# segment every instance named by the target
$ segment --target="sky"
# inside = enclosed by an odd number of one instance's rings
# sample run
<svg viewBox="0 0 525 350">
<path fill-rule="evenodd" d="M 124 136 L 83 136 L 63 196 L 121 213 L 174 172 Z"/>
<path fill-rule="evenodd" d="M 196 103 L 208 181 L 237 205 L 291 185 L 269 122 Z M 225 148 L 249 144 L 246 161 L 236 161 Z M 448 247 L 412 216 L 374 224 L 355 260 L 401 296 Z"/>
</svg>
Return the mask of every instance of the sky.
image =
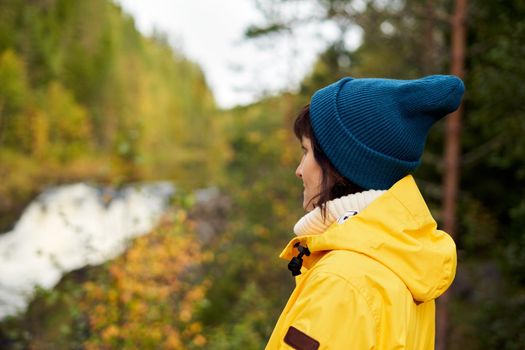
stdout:
<svg viewBox="0 0 525 350">
<path fill-rule="evenodd" d="M 334 25 L 327 24 L 307 26 L 290 35 L 252 40 L 244 39 L 244 33 L 248 26 L 265 22 L 262 14 L 256 9 L 254 0 L 116 0 L 126 12 L 134 17 L 137 28 L 145 35 L 149 35 L 156 30 L 166 34 L 171 45 L 201 66 L 219 107 L 226 108 L 252 103 L 265 96 L 293 90 L 297 88 L 300 82 L 310 70 L 317 56 L 326 46 L 326 42 L 338 34 Z M 306 2 L 297 2 L 290 11 L 316 11 Z M 358 33 L 353 33 L 348 39 L 352 47 L 356 45 Z"/>
</svg>

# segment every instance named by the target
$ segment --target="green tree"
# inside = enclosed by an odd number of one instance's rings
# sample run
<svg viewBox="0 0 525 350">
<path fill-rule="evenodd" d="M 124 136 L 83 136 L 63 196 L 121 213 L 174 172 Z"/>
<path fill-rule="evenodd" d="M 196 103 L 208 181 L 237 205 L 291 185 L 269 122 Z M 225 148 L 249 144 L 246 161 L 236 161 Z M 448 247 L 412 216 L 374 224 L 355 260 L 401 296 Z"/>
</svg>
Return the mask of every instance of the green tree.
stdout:
<svg viewBox="0 0 525 350">
<path fill-rule="evenodd" d="M 62 161 L 66 161 L 78 156 L 88 151 L 91 138 L 91 127 L 88 115 L 86 109 L 77 103 L 71 93 L 62 87 L 60 83 L 56 82 L 52 82 L 43 93 L 41 99 L 40 106 L 43 112 L 37 115 L 38 120 L 37 124 L 41 129 L 35 128 L 35 133 L 42 132 L 47 129 L 47 141 L 44 135 L 38 137 L 42 138 L 41 144 L 49 144 L 49 156 Z M 42 149 L 37 151 L 44 152 Z"/>
<path fill-rule="evenodd" d="M 21 59 L 16 54 L 13 50 L 6 50 L 0 54 L 0 146 L 4 146 L 8 144 L 12 145 L 16 143 L 14 132 L 14 125 L 22 113 L 28 97 L 29 89 L 27 82 L 26 71 Z"/>
</svg>

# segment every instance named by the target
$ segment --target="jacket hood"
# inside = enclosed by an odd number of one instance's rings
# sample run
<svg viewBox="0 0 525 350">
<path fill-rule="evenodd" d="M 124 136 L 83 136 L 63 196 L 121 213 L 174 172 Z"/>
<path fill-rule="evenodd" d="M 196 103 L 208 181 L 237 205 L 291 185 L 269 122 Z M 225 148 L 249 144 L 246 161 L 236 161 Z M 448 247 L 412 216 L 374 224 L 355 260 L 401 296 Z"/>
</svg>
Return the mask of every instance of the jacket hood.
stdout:
<svg viewBox="0 0 525 350">
<path fill-rule="evenodd" d="M 410 291 L 415 300 L 425 302 L 436 298 L 443 294 L 451 284 L 455 276 L 456 266 L 456 249 L 454 241 L 447 233 L 437 229 L 437 225 L 431 214 L 412 176 L 409 175 L 399 181 L 362 211 L 342 223 L 335 222 L 323 234 L 297 237 L 291 240 L 279 257 L 289 260 L 298 253 L 294 246 L 298 241 L 313 253 L 308 257 L 304 256 L 304 266 L 308 268 L 317 260 L 322 252 L 333 250 L 348 250 L 364 254 L 386 266 L 401 279 Z"/>
</svg>

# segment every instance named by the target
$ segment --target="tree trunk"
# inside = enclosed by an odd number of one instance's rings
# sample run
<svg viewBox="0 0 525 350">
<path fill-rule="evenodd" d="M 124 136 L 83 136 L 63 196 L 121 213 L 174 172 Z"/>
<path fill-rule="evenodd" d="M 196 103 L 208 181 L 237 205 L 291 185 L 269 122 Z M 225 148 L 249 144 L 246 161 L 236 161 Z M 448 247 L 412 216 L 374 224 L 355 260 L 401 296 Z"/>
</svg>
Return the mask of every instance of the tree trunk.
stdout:
<svg viewBox="0 0 525 350">
<path fill-rule="evenodd" d="M 444 191 L 443 216 L 444 229 L 455 238 L 456 220 L 455 214 L 460 172 L 460 141 L 462 106 L 460 106 L 458 110 L 451 114 L 448 119 L 446 125 Z M 452 19 L 451 62 L 451 73 L 463 79 L 464 77 L 464 62 L 466 42 L 466 22 L 467 0 L 456 0 L 454 15 Z M 448 316 L 447 307 L 449 294 L 445 293 L 440 299 L 438 304 L 436 350 L 446 350 L 447 346 Z"/>
</svg>

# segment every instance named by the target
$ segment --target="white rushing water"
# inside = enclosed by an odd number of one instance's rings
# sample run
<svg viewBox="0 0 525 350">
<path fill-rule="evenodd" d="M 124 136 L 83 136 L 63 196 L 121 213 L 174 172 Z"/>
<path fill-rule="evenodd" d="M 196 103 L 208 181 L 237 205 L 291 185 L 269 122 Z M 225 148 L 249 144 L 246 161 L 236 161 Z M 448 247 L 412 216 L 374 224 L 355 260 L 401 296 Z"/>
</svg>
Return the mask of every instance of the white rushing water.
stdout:
<svg viewBox="0 0 525 350">
<path fill-rule="evenodd" d="M 46 289 L 53 288 L 65 273 L 89 265 L 100 264 L 121 254 L 131 239 L 148 232 L 154 227 L 169 204 L 170 199 L 174 193 L 174 187 L 168 182 L 161 182 L 126 187 L 117 191 L 110 188 L 98 188 L 82 183 L 51 188 L 39 195 L 26 209 L 12 231 L 0 235 L 0 319 L 24 310 L 31 299 L 36 286 Z"/>
</svg>

